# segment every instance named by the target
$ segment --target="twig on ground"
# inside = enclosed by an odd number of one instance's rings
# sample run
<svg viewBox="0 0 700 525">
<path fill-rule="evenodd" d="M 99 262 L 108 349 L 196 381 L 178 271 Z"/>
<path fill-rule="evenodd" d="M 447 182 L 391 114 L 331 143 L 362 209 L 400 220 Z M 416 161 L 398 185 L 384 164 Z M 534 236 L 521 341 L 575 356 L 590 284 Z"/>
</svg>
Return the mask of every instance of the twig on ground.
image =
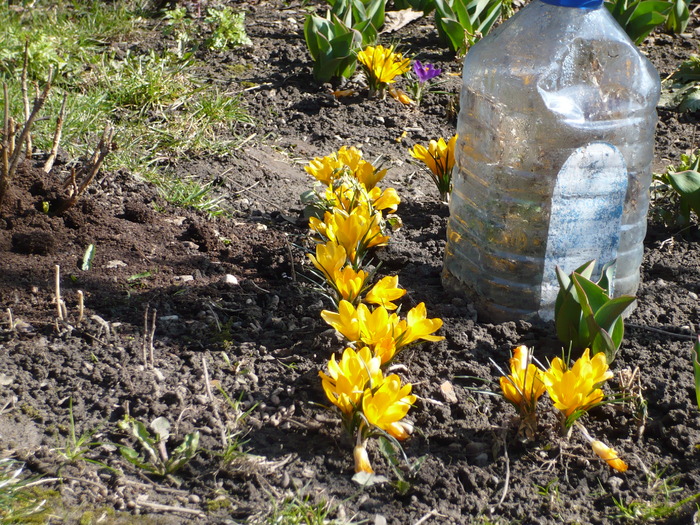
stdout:
<svg viewBox="0 0 700 525">
<path fill-rule="evenodd" d="M 646 326 L 629 323 L 626 323 L 626 327 L 631 328 L 650 331 L 668 336 L 691 340 L 695 339 L 696 335 L 678 333 L 665 330 L 649 326 Z"/>
<path fill-rule="evenodd" d="M 139 501 L 137 498 L 134 502 L 137 507 L 143 507 L 166 512 L 172 512 L 190 514 L 194 515 L 200 518 L 205 518 L 206 514 L 199 510 L 182 507 L 166 505 L 155 503 L 148 502 L 144 501 Z"/>
<path fill-rule="evenodd" d="M 503 492 L 499 501 L 497 505 L 501 505 L 504 501 L 509 489 L 510 471 L 509 455 L 508 455 L 506 438 L 504 434 L 503 439 L 503 454 L 505 461 L 505 476 L 504 483 Z"/>
<path fill-rule="evenodd" d="M 433 517 L 447 517 L 443 515 L 442 515 L 435 509 L 434 509 L 422 516 L 419 520 L 414 523 L 414 525 L 421 525 L 426 522 L 427 522 L 427 520 Z"/>
<path fill-rule="evenodd" d="M 13 332 L 15 327 L 12 313 L 11 309 L 8 307 L 6 311 L 7 311 L 9 325 L 9 329 L 12 333 Z"/>
<path fill-rule="evenodd" d="M 268 290 L 266 290 L 257 285 L 253 280 L 248 281 L 256 288 L 262 292 L 270 294 L 269 293 L 271 292 Z"/>
<path fill-rule="evenodd" d="M 288 252 L 290 262 L 291 274 L 291 275 L 293 282 L 297 282 L 297 278 L 295 268 L 293 257 L 293 253 L 289 241 L 285 235 L 285 241 Z"/>
</svg>

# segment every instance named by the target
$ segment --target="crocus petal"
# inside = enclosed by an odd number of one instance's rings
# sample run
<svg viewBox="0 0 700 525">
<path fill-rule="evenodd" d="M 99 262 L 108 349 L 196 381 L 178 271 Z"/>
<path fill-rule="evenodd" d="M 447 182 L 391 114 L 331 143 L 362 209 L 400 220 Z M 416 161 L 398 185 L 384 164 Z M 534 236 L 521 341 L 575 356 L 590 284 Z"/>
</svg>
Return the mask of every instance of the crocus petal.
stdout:
<svg viewBox="0 0 700 525">
<path fill-rule="evenodd" d="M 372 469 L 367 451 L 364 445 L 358 445 L 354 447 L 354 453 L 355 471 L 356 473 L 363 472 L 373 474 L 374 470 Z"/>
<path fill-rule="evenodd" d="M 620 472 L 624 472 L 628 469 L 628 465 L 621 459 L 619 457 L 617 453 L 613 448 L 609 447 L 602 442 L 594 439 L 591 443 L 593 451 L 611 467 Z"/>
</svg>

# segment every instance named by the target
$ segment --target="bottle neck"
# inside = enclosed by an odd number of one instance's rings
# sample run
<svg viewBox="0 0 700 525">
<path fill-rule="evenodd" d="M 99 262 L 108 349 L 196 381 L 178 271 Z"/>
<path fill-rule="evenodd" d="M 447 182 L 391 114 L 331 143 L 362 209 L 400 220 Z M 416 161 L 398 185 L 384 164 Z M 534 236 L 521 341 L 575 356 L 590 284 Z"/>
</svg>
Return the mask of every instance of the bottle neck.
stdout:
<svg viewBox="0 0 700 525">
<path fill-rule="evenodd" d="M 589 10 L 592 9 L 596 9 L 602 6 L 604 0 L 540 0 L 548 4 L 557 6 L 566 7 L 585 9 Z"/>
</svg>

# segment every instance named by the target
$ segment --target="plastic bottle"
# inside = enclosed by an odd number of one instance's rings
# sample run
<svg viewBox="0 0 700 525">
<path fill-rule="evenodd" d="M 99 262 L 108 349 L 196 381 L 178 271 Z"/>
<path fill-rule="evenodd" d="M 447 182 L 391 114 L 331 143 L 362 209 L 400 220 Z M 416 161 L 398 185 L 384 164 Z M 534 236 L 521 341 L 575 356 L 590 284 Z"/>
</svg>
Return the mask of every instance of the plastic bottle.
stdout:
<svg viewBox="0 0 700 525">
<path fill-rule="evenodd" d="M 558 287 L 555 265 L 568 273 L 595 258 L 599 267 L 617 258 L 616 277 L 610 294 L 634 294 L 638 287 L 646 225 L 656 111 L 660 88 L 659 75 L 598 0 L 534 0 L 471 48 L 465 59 L 457 130 L 458 134 L 443 278 L 444 287 L 473 301 L 481 319 L 494 322 L 534 318 L 551 319 Z"/>
</svg>

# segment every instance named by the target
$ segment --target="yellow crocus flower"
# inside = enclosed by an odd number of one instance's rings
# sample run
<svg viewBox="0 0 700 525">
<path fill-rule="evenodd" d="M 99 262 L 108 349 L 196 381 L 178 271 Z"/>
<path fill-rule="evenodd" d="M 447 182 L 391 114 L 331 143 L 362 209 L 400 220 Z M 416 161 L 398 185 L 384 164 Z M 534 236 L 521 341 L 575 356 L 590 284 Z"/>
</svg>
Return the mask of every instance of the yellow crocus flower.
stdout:
<svg viewBox="0 0 700 525">
<path fill-rule="evenodd" d="M 317 157 L 310 161 L 308 165 L 304 168 L 306 172 L 313 176 L 322 183 L 328 185 L 335 179 L 342 175 L 343 165 L 335 156 L 331 155 L 332 156 L 321 157 Z"/>
<path fill-rule="evenodd" d="M 520 410 L 523 415 L 534 410 L 534 406 L 545 391 L 545 385 L 542 379 L 542 372 L 536 365 L 531 362 L 531 354 L 529 349 L 524 344 L 515 348 L 513 352 L 513 356 L 510 360 L 510 374 L 500 378 L 500 385 L 505 398 Z"/>
<path fill-rule="evenodd" d="M 334 242 L 327 242 L 326 244 L 316 244 L 316 255 L 308 254 L 309 259 L 318 270 L 323 273 L 326 279 L 332 281 L 336 272 L 340 270 L 346 263 L 347 259 L 347 254 L 344 247 Z"/>
<path fill-rule="evenodd" d="M 332 280 L 332 285 L 338 294 L 339 298 L 354 303 L 364 288 L 368 275 L 367 271 L 361 270 L 355 271 L 349 264 L 342 269 L 334 272 Z"/>
<path fill-rule="evenodd" d="M 397 349 L 396 341 L 393 336 L 389 335 L 378 340 L 373 347 L 373 352 L 375 356 L 380 358 L 382 366 L 392 360 L 396 353 Z"/>
<path fill-rule="evenodd" d="M 532 353 L 524 344 L 515 348 L 510 363 L 510 374 L 500 378 L 500 385 L 504 398 L 514 405 L 521 417 L 521 423 L 520 430 L 525 432 L 526 436 L 533 437 L 537 430 L 537 402 L 545 391 L 545 387 L 542 377 L 543 372 L 532 362 Z"/>
<path fill-rule="evenodd" d="M 424 303 L 420 303 L 410 310 L 407 315 L 406 320 L 401 322 L 399 331 L 400 335 L 398 340 L 401 346 L 405 346 L 419 339 L 430 341 L 439 341 L 445 338 L 441 336 L 430 335 L 441 327 L 443 323 L 440 318 L 427 319 L 427 315 L 426 308 Z"/>
<path fill-rule="evenodd" d="M 380 305 L 389 310 L 395 310 L 398 306 L 392 302 L 403 296 L 407 291 L 398 287 L 398 276 L 385 276 L 374 285 L 364 297 L 364 301 L 367 303 Z"/>
<path fill-rule="evenodd" d="M 590 444 L 591 444 L 593 451 L 611 467 L 620 472 L 624 472 L 628 470 L 628 465 L 621 459 L 616 451 L 599 440 L 592 440 Z"/>
<path fill-rule="evenodd" d="M 362 151 L 354 147 L 349 147 L 343 146 L 336 153 L 323 157 L 316 157 L 303 169 L 324 184 L 329 185 L 335 180 L 348 173 L 365 185 L 366 190 L 371 190 L 387 173 L 387 169 L 381 170 L 374 167 L 373 164 L 363 159 Z"/>
<path fill-rule="evenodd" d="M 309 218 L 309 225 L 311 229 L 317 232 L 320 236 L 328 241 L 334 241 L 345 248 L 349 262 L 356 267 L 366 251 L 370 248 L 387 244 L 389 236 L 383 234 L 381 225 L 382 221 L 381 212 L 371 212 L 367 206 L 358 206 L 349 212 L 339 209 L 326 212 L 322 221 L 315 217 Z"/>
<path fill-rule="evenodd" d="M 395 188 L 387 188 L 383 191 L 376 187 L 369 192 L 370 201 L 374 210 L 384 210 L 389 213 L 393 213 L 396 212 L 397 208 L 401 201 Z"/>
<path fill-rule="evenodd" d="M 411 394 L 412 384 L 401 385 L 401 380 L 395 373 L 384 378 L 378 387 L 366 389 L 362 399 L 362 407 L 363 413 L 369 423 L 384 430 L 397 439 L 402 440 L 409 437 L 409 427 L 399 421 L 405 417 L 409 409 L 416 402 L 416 396 Z"/>
<path fill-rule="evenodd" d="M 604 353 L 600 352 L 590 359 L 590 350 L 586 349 L 580 359 L 579 358 L 569 370 L 561 358 L 557 357 L 553 359 L 549 369 L 542 376 L 546 389 L 556 408 L 560 410 L 567 419 L 567 427 L 571 424 L 569 417 L 578 413 L 582 413 L 603 401 L 604 395 L 599 386 L 605 381 L 613 377 L 613 373 L 608 370 L 608 365 Z"/>
<path fill-rule="evenodd" d="M 360 401 L 368 385 L 381 384 L 382 380 L 382 373 L 380 367 L 380 359 L 372 356 L 369 348 L 364 347 L 357 352 L 351 348 L 346 348 L 343 353 L 340 362 L 336 362 L 334 353 L 328 363 L 328 375 L 321 371 L 318 373 L 322 380 L 322 386 L 329 400 L 339 408 L 345 417 L 351 417 L 356 409 L 360 406 Z"/>
<path fill-rule="evenodd" d="M 394 331 L 395 326 L 399 323 L 399 317 L 395 314 L 389 314 L 386 308 L 379 306 L 370 311 L 366 304 L 360 303 L 357 308 L 357 313 L 360 326 L 360 338 L 363 343 L 369 346 L 373 346 L 379 341 L 388 336 L 392 336 Z"/>
<path fill-rule="evenodd" d="M 405 73 L 410 69 L 410 59 L 404 59 L 402 54 L 394 52 L 394 47 L 385 48 L 380 45 L 376 46 L 368 46 L 357 54 L 357 58 L 359 63 L 363 68 L 366 74 L 371 93 L 378 92 L 382 92 L 388 84 L 394 83 L 396 77 Z"/>
<path fill-rule="evenodd" d="M 360 340 L 360 323 L 357 312 L 353 304 L 346 300 L 341 300 L 338 306 L 338 312 L 323 310 L 321 316 L 323 320 L 344 336 L 349 342 L 354 342 Z"/>
<path fill-rule="evenodd" d="M 440 138 L 436 141 L 432 139 L 429 143 L 428 148 L 420 144 L 416 144 L 409 152 L 411 156 L 423 162 L 433 180 L 437 186 L 443 200 L 447 201 L 451 188 L 451 178 L 452 172 L 455 162 L 455 146 L 458 136 L 456 133 L 447 143 L 444 138 Z"/>
</svg>

